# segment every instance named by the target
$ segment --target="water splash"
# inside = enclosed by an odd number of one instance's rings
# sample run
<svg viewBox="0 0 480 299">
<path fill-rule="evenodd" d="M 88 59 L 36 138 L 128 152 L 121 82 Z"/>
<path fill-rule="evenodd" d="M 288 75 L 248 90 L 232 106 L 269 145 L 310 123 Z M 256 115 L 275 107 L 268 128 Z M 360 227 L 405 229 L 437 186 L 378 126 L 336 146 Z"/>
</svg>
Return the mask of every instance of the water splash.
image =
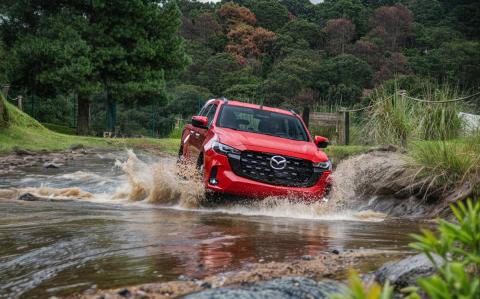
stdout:
<svg viewBox="0 0 480 299">
<path fill-rule="evenodd" d="M 29 193 L 41 197 L 88 200 L 128 204 L 137 203 L 165 206 L 172 208 L 197 210 L 235 214 L 308 219 L 345 220 L 382 221 L 387 215 L 370 211 L 361 211 L 355 203 L 359 187 L 365 180 L 365 173 L 359 173 L 359 165 L 364 164 L 368 157 L 355 157 L 341 163 L 333 175 L 334 189 L 330 199 L 310 202 L 292 197 L 269 197 L 263 200 L 237 201 L 206 208 L 204 204 L 204 191 L 203 184 L 194 166 L 178 165 L 174 159 L 140 159 L 133 151 L 129 150 L 125 160 L 116 160 L 115 168 L 121 170 L 122 175 L 107 179 L 97 174 L 81 171 L 61 175 L 55 179 L 62 178 L 80 186 L 96 180 L 103 183 L 115 180 L 118 186 L 115 191 L 102 194 L 93 194 L 76 187 L 55 189 L 46 187 L 34 188 L 23 188 L 11 190 L 0 190 L 0 198 L 15 198 L 24 193 Z M 371 168 L 377 168 L 383 161 L 371 161 Z"/>
</svg>

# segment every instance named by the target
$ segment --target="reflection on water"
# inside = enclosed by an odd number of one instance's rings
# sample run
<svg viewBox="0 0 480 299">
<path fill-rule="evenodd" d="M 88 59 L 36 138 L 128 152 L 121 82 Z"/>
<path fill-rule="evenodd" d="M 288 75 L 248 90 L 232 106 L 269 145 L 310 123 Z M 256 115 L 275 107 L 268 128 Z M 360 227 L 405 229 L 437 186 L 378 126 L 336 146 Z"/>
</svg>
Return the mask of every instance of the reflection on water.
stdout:
<svg viewBox="0 0 480 299">
<path fill-rule="evenodd" d="M 390 220 L 379 222 L 336 220 L 308 219 L 310 214 L 295 218 L 275 217 L 275 213 L 261 213 L 257 208 L 239 207 L 189 210 L 176 206 L 153 205 L 141 202 L 129 203 L 108 198 L 128 181 L 120 169 L 112 167 L 116 154 L 108 157 L 89 156 L 58 170 L 28 169 L 28 175 L 0 178 L 0 188 L 47 187 L 56 188 L 77 187 L 96 195 L 94 200 L 63 202 L 24 202 L 12 200 L 0 200 L 0 297 L 17 297 L 63 295 L 94 288 L 109 288 L 141 283 L 172 280 L 181 275 L 198 278 L 210 274 L 238 269 L 244 264 L 259 261 L 282 261 L 308 254 L 313 255 L 332 248 L 343 249 L 370 248 L 392 250 L 407 250 L 408 234 L 418 230 L 418 224 L 404 220 Z M 281 205 L 275 205 L 277 209 L 289 209 Z M 278 216 L 289 216 L 284 213 Z"/>
</svg>

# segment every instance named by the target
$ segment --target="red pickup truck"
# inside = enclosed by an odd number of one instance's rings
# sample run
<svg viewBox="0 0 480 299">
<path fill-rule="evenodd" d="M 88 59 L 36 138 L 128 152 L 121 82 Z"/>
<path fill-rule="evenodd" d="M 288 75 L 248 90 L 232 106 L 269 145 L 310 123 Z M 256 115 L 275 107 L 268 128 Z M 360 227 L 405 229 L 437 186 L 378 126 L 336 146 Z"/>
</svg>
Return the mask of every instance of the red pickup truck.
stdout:
<svg viewBox="0 0 480 299">
<path fill-rule="evenodd" d="M 329 140 L 319 135 L 312 138 L 302 119 L 294 112 L 270 107 L 222 99 L 212 99 L 207 102 L 196 116 L 193 115 L 191 124 L 187 124 L 183 130 L 179 155 L 180 160 L 196 164 L 202 175 L 207 193 L 235 195 L 259 198 L 270 196 L 295 196 L 307 200 L 319 200 L 331 189 L 329 177 L 333 167 L 327 156 L 321 149 L 327 147 Z"/>
</svg>

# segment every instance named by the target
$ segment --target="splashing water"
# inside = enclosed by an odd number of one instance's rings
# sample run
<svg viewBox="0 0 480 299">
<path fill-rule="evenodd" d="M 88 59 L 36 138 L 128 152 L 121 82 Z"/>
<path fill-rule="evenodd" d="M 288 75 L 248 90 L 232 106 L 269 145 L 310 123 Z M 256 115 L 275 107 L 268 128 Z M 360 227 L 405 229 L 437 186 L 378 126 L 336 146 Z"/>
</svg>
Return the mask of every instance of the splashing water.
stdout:
<svg viewBox="0 0 480 299">
<path fill-rule="evenodd" d="M 129 203 L 138 202 L 157 205 L 168 206 L 172 208 L 185 209 L 206 210 L 203 204 L 205 200 L 203 183 L 194 166 L 183 165 L 179 166 L 173 159 L 159 159 L 147 162 L 142 161 L 133 151 L 127 150 L 127 157 L 125 161 L 116 160 L 115 167 L 122 170 L 123 176 L 114 178 L 118 180 L 123 179 L 114 192 L 105 194 L 94 194 L 84 191 L 79 188 L 61 188 L 57 189 L 45 187 L 35 188 L 21 188 L 9 190 L 0 190 L 0 198 L 18 198 L 20 194 L 28 193 L 41 197 L 64 199 L 77 199 L 106 202 Z M 340 165 L 333 177 L 334 181 L 334 190 L 329 201 L 324 200 L 310 202 L 290 197 L 269 197 L 263 200 L 236 201 L 208 208 L 208 211 L 215 211 L 232 214 L 253 215 L 307 219 L 382 221 L 387 215 L 370 211 L 359 211 L 347 203 L 355 198 L 355 180 L 358 175 L 348 162 L 345 166 Z M 68 179 L 75 183 L 85 181 L 100 180 L 102 176 L 82 171 L 64 174 L 59 178 Z M 351 163 L 358 163 L 356 159 Z"/>
</svg>

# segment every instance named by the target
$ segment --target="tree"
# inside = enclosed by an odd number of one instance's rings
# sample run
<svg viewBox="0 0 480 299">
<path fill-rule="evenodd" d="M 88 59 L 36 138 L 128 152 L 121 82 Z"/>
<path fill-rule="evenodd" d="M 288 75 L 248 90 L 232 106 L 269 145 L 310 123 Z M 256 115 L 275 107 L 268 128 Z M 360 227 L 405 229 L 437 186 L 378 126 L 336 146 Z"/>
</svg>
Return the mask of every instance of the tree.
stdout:
<svg viewBox="0 0 480 299">
<path fill-rule="evenodd" d="M 352 55 L 344 54 L 325 60 L 317 71 L 317 89 L 321 91 L 321 94 L 326 95 L 325 98 L 331 102 L 336 104 L 347 103 L 354 103 L 357 98 L 361 95 L 362 90 L 370 85 L 372 77 L 372 71 L 369 65 L 362 60 Z"/>
<path fill-rule="evenodd" d="M 252 12 L 255 14 L 257 21 L 257 25 L 265 28 L 272 31 L 276 31 L 282 27 L 285 23 L 289 21 L 289 16 L 287 8 L 280 3 L 276 0 L 255 0 L 250 2 Z"/>
<path fill-rule="evenodd" d="M 8 2 L 6 13 L 6 21 L 1 23 L 4 40 L 18 59 L 11 72 L 16 74 L 16 86 L 26 86 L 31 91 L 40 93 L 55 92 L 70 90 L 78 94 L 78 133 L 85 134 L 88 130 L 88 119 L 92 88 L 101 85 L 106 92 L 111 121 L 109 129 L 115 126 L 115 103 L 120 100 L 144 103 L 150 101 L 159 101 L 164 98 L 165 79 L 172 78 L 189 62 L 183 50 L 183 40 L 176 33 L 180 23 L 180 12 L 175 3 L 170 1 L 160 4 L 155 0 L 135 1 L 117 1 L 113 3 L 106 0 L 91 1 L 88 3 L 72 1 L 63 1 L 57 2 L 24 0 L 19 3 L 13 0 L 5 0 L 2 5 Z M 33 55 L 33 59 L 26 59 L 28 55 Z"/>
<path fill-rule="evenodd" d="M 326 34 L 327 32 L 327 49 L 332 55 L 345 54 L 347 45 L 351 43 L 355 36 L 355 26 L 350 20 L 346 19 L 335 19 L 327 22 L 325 29 Z"/>
<path fill-rule="evenodd" d="M 78 113 L 77 117 L 78 123 L 77 133 L 83 135 L 88 134 L 89 128 L 89 108 L 90 96 L 99 90 L 98 78 L 95 73 L 91 47 L 82 37 L 81 27 L 87 26 L 85 20 L 66 10 L 39 19 L 38 26 L 15 41 L 10 51 L 10 74 L 12 86 L 26 86 L 33 95 L 54 96 L 58 93 L 64 93 L 75 92 L 78 96 Z"/>
<path fill-rule="evenodd" d="M 310 90 L 312 91 L 311 95 L 317 95 L 316 90 L 316 80 L 317 82 L 316 72 L 320 67 L 320 59 L 319 55 L 311 51 L 304 52 L 294 52 L 285 58 L 275 64 L 272 71 L 262 87 L 262 92 L 265 98 L 265 102 L 271 104 L 278 104 L 282 102 L 288 102 L 303 109 L 304 120 L 308 123 L 308 117 L 310 108 L 318 99 L 318 97 L 307 98 L 307 94 L 310 94 Z"/>
<path fill-rule="evenodd" d="M 409 9 L 401 4 L 397 4 L 393 6 L 383 6 L 375 10 L 371 18 L 371 25 L 373 29 L 368 34 L 371 38 L 375 38 L 381 41 L 381 44 L 384 49 L 396 52 L 399 48 L 404 47 L 407 39 L 412 34 L 413 14 Z"/>
<path fill-rule="evenodd" d="M 442 81 L 446 80 L 464 86 L 478 86 L 480 82 L 480 42 L 476 41 L 454 41 L 444 43 L 440 48 L 430 50 L 426 52 L 417 51 L 409 51 L 407 55 L 410 68 L 417 74 L 434 77 Z"/>
<path fill-rule="evenodd" d="M 439 0 L 404 0 L 402 3 L 404 4 L 411 10 L 415 17 L 415 21 L 420 23 L 424 25 L 437 26 L 446 16 L 444 9 L 441 4 Z"/>
<path fill-rule="evenodd" d="M 287 35 L 292 38 L 292 43 L 296 44 L 303 40 L 307 42 L 309 47 L 313 49 L 321 48 L 324 44 L 325 40 L 325 34 L 317 24 L 308 21 L 303 19 L 294 19 L 287 23 L 281 28 L 280 33 Z"/>
<path fill-rule="evenodd" d="M 358 40 L 354 45 L 352 50 L 352 54 L 366 62 L 374 69 L 378 69 L 383 62 L 383 57 L 382 53 L 378 47 L 378 46 L 371 42 L 362 40 Z"/>
<path fill-rule="evenodd" d="M 314 16 L 314 5 L 308 0 L 281 0 L 280 3 L 286 7 L 290 13 L 299 18 L 311 20 Z"/>
<path fill-rule="evenodd" d="M 212 95 L 208 89 L 199 86 L 191 85 L 181 84 L 174 87 L 172 91 L 172 98 L 168 105 L 168 109 L 171 113 L 179 114 L 184 118 L 194 115 L 205 102 L 208 99 L 212 97 Z"/>
<path fill-rule="evenodd" d="M 319 5 L 323 9 L 322 12 L 323 18 L 327 20 L 336 19 L 347 19 L 351 20 L 355 25 L 358 32 L 362 34 L 366 32 L 367 28 L 367 16 L 365 8 L 360 0 L 326 0 Z"/>
<path fill-rule="evenodd" d="M 384 64 L 380 68 L 375 74 L 372 81 L 376 84 L 380 84 L 385 81 L 393 78 L 399 75 L 408 73 L 408 67 L 407 58 L 403 54 L 399 53 L 393 53 L 385 60 Z"/>
<path fill-rule="evenodd" d="M 227 28 L 227 32 L 235 28 L 239 25 L 244 24 L 252 26 L 256 25 L 256 18 L 254 14 L 248 8 L 244 7 L 232 2 L 229 2 L 224 4 L 219 8 L 217 12 L 219 16 L 221 21 Z"/>
<path fill-rule="evenodd" d="M 218 53 L 207 60 L 198 76 L 198 82 L 203 86 L 207 87 L 216 97 L 223 96 L 223 92 L 229 87 L 226 81 L 226 74 L 234 72 L 240 70 L 240 66 L 232 55 L 228 53 Z"/>
<path fill-rule="evenodd" d="M 232 54 L 240 65 L 245 65 L 248 58 L 259 58 L 264 53 L 270 50 L 275 39 L 275 34 L 272 32 L 260 27 L 254 28 L 248 25 L 240 25 L 230 31 L 227 35 L 229 41 L 225 49 L 227 52 Z"/>
</svg>

